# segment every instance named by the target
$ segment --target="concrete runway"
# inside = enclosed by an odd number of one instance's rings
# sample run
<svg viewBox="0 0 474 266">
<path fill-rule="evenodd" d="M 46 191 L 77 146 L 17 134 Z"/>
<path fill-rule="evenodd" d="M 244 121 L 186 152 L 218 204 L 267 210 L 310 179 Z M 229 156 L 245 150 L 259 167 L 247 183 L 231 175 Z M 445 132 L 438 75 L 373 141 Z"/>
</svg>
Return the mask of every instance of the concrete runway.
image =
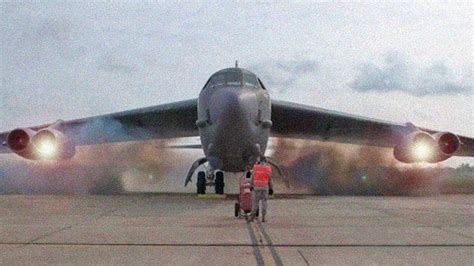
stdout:
<svg viewBox="0 0 474 266">
<path fill-rule="evenodd" d="M 335 264 L 371 265 L 375 264 L 474 265 L 474 195 L 441 196 L 435 197 L 331 197 L 297 196 L 271 199 L 267 224 L 251 223 L 233 217 L 233 199 L 219 200 L 201 199 L 192 194 L 137 194 L 116 196 L 36 196 L 6 195 L 0 196 L 0 264 L 148 264 L 171 265 L 306 265 Z"/>
</svg>

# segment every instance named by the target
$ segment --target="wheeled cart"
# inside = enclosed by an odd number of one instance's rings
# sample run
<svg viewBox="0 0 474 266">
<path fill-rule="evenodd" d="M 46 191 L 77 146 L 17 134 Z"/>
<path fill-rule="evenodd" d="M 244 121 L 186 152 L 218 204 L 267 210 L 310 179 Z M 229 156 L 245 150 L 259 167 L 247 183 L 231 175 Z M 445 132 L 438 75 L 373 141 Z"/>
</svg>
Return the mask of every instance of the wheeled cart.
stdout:
<svg viewBox="0 0 474 266">
<path fill-rule="evenodd" d="M 240 189 L 238 199 L 236 203 L 235 204 L 234 215 L 239 218 L 243 217 L 248 216 L 251 214 L 252 210 L 252 193 L 251 188 L 250 179 L 243 177 L 245 178 L 241 178 L 240 183 Z M 258 216 L 259 212 L 259 210 L 257 210 L 256 216 Z"/>
</svg>

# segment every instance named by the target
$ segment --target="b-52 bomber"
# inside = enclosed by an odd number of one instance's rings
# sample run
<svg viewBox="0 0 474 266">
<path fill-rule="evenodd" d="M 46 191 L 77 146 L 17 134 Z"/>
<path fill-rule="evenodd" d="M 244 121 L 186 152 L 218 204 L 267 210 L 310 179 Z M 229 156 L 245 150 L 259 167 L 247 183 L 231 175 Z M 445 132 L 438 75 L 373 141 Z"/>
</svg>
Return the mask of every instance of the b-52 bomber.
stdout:
<svg viewBox="0 0 474 266">
<path fill-rule="evenodd" d="M 202 89 L 197 99 L 183 101 L 109 114 L 68 121 L 59 120 L 51 124 L 16 129 L 6 132 L 0 133 L 0 153 L 14 153 L 29 160 L 67 160 L 73 157 L 78 146 L 139 140 L 164 139 L 200 136 L 200 145 L 182 145 L 175 148 L 198 148 L 203 150 L 205 156 L 197 159 L 190 169 L 185 180 L 185 184 L 189 183 L 196 169 L 204 163 L 206 171 L 200 171 L 197 176 L 197 192 L 201 194 L 206 192 L 206 186 L 213 185 L 217 194 L 224 193 L 224 172 L 243 172 L 265 155 L 270 137 L 315 140 L 392 148 L 394 157 L 399 161 L 405 163 L 427 162 L 432 163 L 443 161 L 453 156 L 474 156 L 474 138 L 460 136 L 450 132 L 444 132 L 418 127 L 410 123 L 400 124 L 353 115 L 295 103 L 271 100 L 269 91 L 255 74 L 237 66 L 221 70 L 212 75 Z M 118 134 L 107 124 L 117 124 L 124 133 Z M 281 172 L 277 162 L 268 157 L 270 163 Z"/>
</svg>

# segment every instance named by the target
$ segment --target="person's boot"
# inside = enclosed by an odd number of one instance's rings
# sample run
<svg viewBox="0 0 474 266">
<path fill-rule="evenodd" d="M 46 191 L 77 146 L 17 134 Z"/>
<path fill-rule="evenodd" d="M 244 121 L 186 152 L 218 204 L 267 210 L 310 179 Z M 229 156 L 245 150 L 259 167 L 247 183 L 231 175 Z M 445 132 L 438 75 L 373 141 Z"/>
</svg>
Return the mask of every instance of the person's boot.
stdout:
<svg viewBox="0 0 474 266">
<path fill-rule="evenodd" d="M 265 215 L 266 214 L 262 214 L 262 222 L 266 222 Z"/>
</svg>

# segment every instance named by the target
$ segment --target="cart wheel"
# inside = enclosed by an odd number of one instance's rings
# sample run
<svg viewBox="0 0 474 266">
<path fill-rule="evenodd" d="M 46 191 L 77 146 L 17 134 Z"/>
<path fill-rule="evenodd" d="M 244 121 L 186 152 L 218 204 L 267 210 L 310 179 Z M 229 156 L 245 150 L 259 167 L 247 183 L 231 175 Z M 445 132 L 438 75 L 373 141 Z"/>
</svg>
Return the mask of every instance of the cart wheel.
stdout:
<svg viewBox="0 0 474 266">
<path fill-rule="evenodd" d="M 240 206 L 239 203 L 235 203 L 234 213 L 235 217 L 238 217 L 239 215 L 240 210 Z"/>
</svg>

